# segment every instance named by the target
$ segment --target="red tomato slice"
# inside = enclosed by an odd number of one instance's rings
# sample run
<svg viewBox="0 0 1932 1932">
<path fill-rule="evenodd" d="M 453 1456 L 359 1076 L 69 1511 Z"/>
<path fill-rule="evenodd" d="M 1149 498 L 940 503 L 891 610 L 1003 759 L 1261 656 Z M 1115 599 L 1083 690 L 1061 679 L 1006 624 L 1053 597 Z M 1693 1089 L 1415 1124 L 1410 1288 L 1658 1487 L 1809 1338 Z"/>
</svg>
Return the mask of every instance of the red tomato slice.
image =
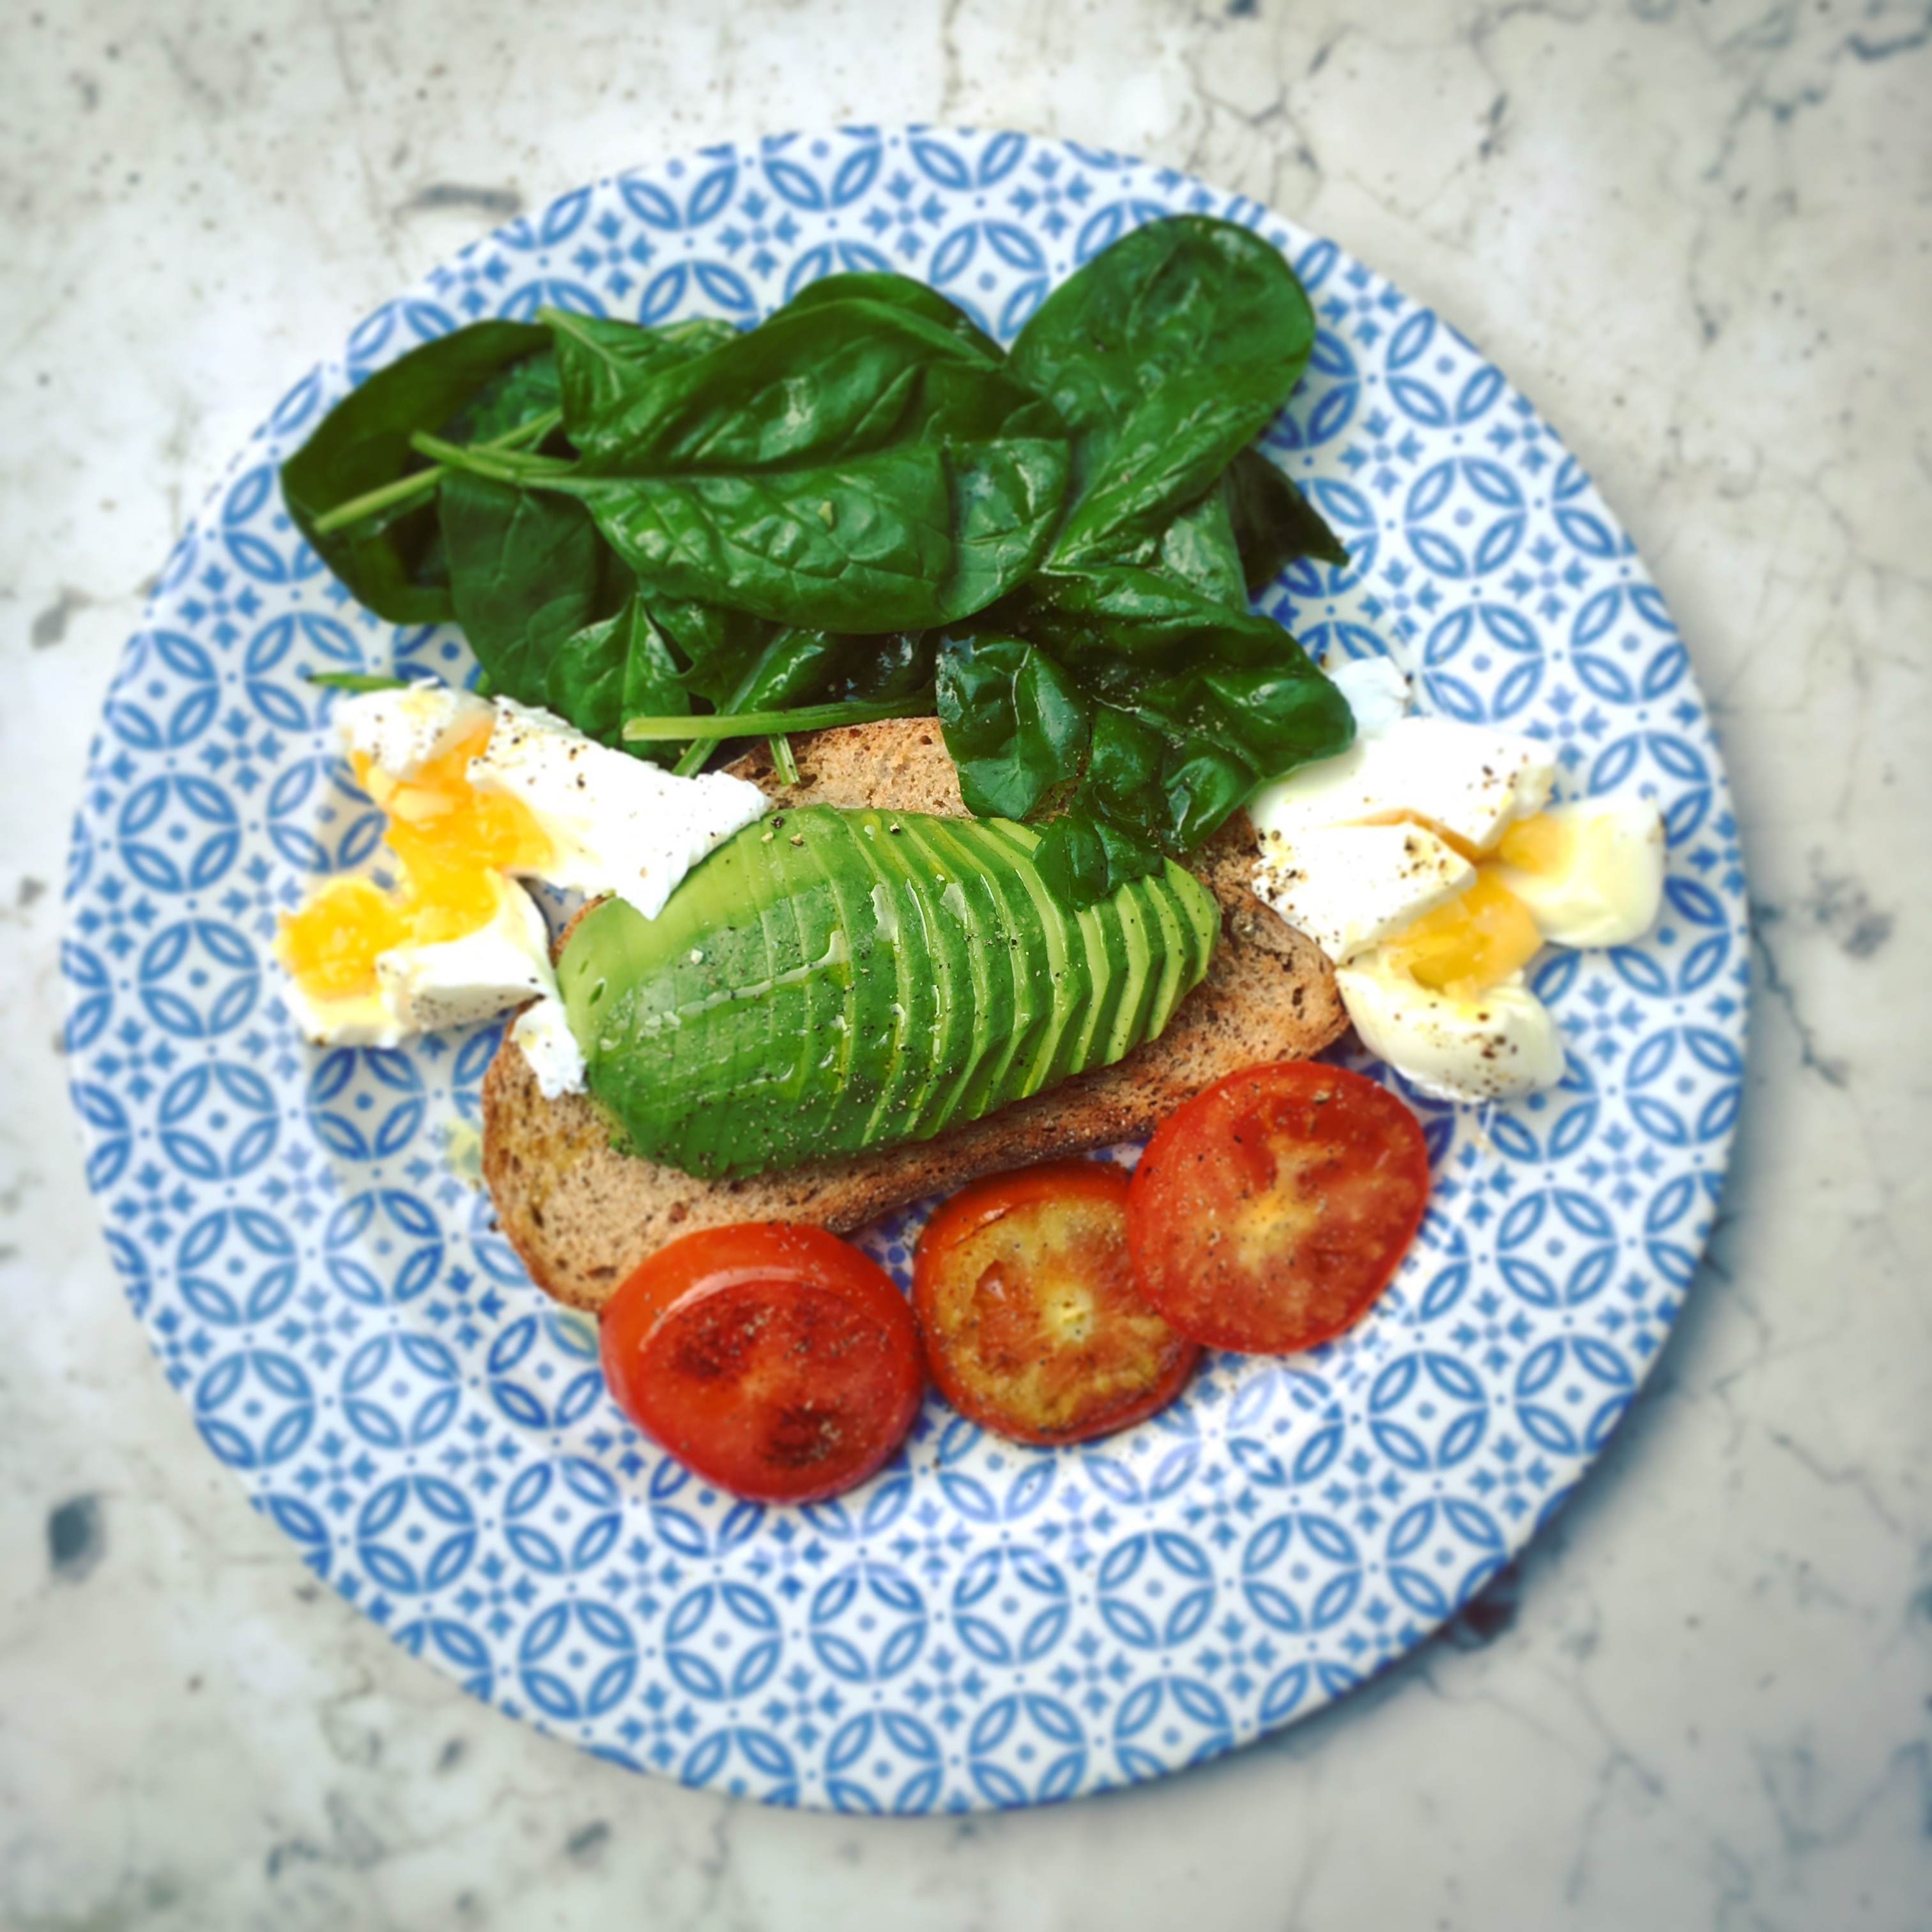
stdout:
<svg viewBox="0 0 1932 1932">
<path fill-rule="evenodd" d="M 599 1343 L 606 1380 L 618 1404 L 640 1428 L 699 1476 L 748 1500 L 793 1503 L 820 1500 L 860 1483 L 887 1460 L 908 1432 L 920 1404 L 923 1382 L 916 1333 L 908 1304 L 884 1271 L 854 1248 L 818 1227 L 770 1222 L 697 1231 L 649 1257 L 612 1298 L 603 1312 Z"/>
<path fill-rule="evenodd" d="M 1391 1276 L 1421 1223 L 1430 1189 L 1426 1150 L 1419 1122 L 1403 1103 L 1366 1077 L 1322 1064 L 1300 1062 L 1257 1066 L 1225 1078 L 1185 1104 L 1158 1128 L 1145 1149 L 1129 1191 L 1128 1240 L 1142 1290 L 1178 1330 L 1206 1345 L 1253 1353 L 1287 1354 L 1309 1348 L 1344 1330 L 1362 1317 Z"/>
<path fill-rule="evenodd" d="M 1166 1406 L 1183 1388 L 1200 1352 L 1151 1309 L 1136 1286 L 1126 1245 L 1127 1174 L 1114 1165 L 1075 1160 L 1052 1162 L 975 1183 L 948 1199 L 928 1221 L 915 1251 L 913 1300 L 930 1376 L 948 1399 L 968 1418 L 1006 1437 L 1039 1445 L 1078 1442 L 1127 1426 Z"/>
</svg>

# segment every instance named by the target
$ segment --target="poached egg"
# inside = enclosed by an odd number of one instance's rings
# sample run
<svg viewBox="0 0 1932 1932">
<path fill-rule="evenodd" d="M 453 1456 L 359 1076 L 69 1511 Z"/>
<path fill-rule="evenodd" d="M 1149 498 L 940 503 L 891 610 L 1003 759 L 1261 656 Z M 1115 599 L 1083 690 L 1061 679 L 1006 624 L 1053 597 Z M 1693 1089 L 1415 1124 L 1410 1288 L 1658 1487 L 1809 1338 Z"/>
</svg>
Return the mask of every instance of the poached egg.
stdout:
<svg viewBox="0 0 1932 1932">
<path fill-rule="evenodd" d="M 1262 848 L 1254 890 L 1287 920 L 1312 938 L 1336 964 L 1337 986 L 1364 1045 L 1434 1097 L 1476 1102 L 1516 1096 L 1561 1079 L 1565 1056 L 1555 1018 L 1528 986 L 1524 970 L 1545 943 L 1599 946 L 1637 939 L 1657 918 L 1664 878 L 1664 830 L 1656 805 L 1639 796 L 1608 796 L 1549 806 L 1555 767 L 1549 746 L 1527 737 L 1407 712 L 1408 681 L 1385 659 L 1344 664 L 1333 674 L 1357 716 L 1358 738 L 1348 752 L 1262 788 L 1249 806 Z"/>
<path fill-rule="evenodd" d="M 385 840 L 396 863 L 398 884 L 388 890 L 361 876 L 330 880 L 280 922 L 275 950 L 290 978 L 286 1002 L 303 1033 L 319 1043 L 394 1046 L 414 1032 L 471 1024 L 531 1001 L 512 1030 L 548 1096 L 582 1088 L 584 1059 L 562 1016 L 543 916 L 518 879 L 622 898 L 653 919 L 683 875 L 716 844 L 760 815 L 765 800 L 755 786 L 720 772 L 684 778 L 590 740 L 549 712 L 424 682 L 350 698 L 336 714 L 357 781 L 386 818 Z"/>
</svg>

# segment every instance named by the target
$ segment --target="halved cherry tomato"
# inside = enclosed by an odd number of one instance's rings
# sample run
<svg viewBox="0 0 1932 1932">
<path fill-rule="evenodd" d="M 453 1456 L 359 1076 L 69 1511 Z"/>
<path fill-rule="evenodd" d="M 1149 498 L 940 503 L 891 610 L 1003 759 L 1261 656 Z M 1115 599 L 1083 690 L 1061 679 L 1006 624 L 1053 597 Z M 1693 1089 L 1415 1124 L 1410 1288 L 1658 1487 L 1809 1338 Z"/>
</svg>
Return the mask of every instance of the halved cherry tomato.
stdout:
<svg viewBox="0 0 1932 1932">
<path fill-rule="evenodd" d="M 1048 1444 L 1079 1441 L 1126 1427 L 1167 1405 L 1184 1386 L 1200 1352 L 1151 1309 L 1135 1286 L 1126 1242 L 1127 1174 L 1113 1164 L 1074 1160 L 1047 1163 L 971 1184 L 946 1202 L 928 1222 L 915 1251 L 913 1301 L 931 1377 L 962 1413 L 989 1430 L 1026 1443 Z"/>
<path fill-rule="evenodd" d="M 856 1250 L 816 1226 L 766 1222 L 701 1230 L 682 1237 L 649 1257 L 613 1297 L 601 1320 L 600 1348 L 606 1380 L 620 1406 L 645 1432 L 700 1477 L 747 1499 L 778 1503 L 818 1501 L 856 1484 L 882 1466 L 906 1436 L 920 1407 L 923 1383 L 916 1332 L 908 1304 L 885 1272 Z"/>
<path fill-rule="evenodd" d="M 1255 1353 L 1286 1354 L 1309 1348 L 1344 1330 L 1362 1317 L 1390 1277 L 1421 1222 L 1430 1188 L 1426 1148 L 1416 1117 L 1388 1091 L 1358 1074 L 1316 1062 L 1262 1065 L 1223 1078 L 1184 1105 L 1157 1129 L 1144 1150 L 1128 1193 L 1128 1240 L 1141 1289 L 1178 1330 L 1208 1346 Z"/>
</svg>

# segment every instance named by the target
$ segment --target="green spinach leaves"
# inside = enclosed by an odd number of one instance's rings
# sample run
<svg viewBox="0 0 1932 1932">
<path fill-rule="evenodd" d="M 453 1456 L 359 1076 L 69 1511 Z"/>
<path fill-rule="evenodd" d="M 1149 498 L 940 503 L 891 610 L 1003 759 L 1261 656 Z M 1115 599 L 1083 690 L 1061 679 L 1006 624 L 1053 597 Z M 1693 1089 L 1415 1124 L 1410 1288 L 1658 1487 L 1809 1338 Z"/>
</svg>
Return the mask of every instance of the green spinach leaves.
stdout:
<svg viewBox="0 0 1932 1932">
<path fill-rule="evenodd" d="M 907 306 L 852 298 L 783 311 L 760 327 L 638 381 L 610 407 L 585 421 L 565 416 L 580 460 L 567 470 L 528 458 L 476 459 L 488 471 L 583 502 L 614 551 L 663 595 L 729 604 L 776 622 L 861 634 L 931 626 L 970 614 L 1018 585 L 1038 564 L 1052 535 L 1066 488 L 1068 446 L 1054 409 L 956 334 Z"/>
<path fill-rule="evenodd" d="M 1140 228 L 1082 268 L 1038 309 L 1006 354 L 937 291 L 885 272 L 826 277 L 751 331 L 704 318 L 656 327 L 545 310 L 536 324 L 479 322 L 423 346 L 361 384 L 284 467 L 284 492 L 298 525 L 356 596 L 393 622 L 460 622 L 494 689 L 554 710 L 608 742 L 642 720 L 633 749 L 696 769 L 723 733 L 705 714 L 770 719 L 902 710 L 931 690 L 969 808 L 980 814 L 1051 818 L 1041 861 L 1078 903 L 1198 845 L 1265 778 L 1346 746 L 1348 709 L 1281 626 L 1249 610 L 1248 593 L 1295 556 L 1346 559 L 1321 518 L 1252 444 L 1298 380 L 1315 337 L 1308 301 L 1279 252 L 1234 224 L 1184 216 Z"/>
<path fill-rule="evenodd" d="M 425 466 L 412 444 L 414 434 L 448 428 L 512 368 L 547 350 L 550 336 L 542 328 L 506 321 L 472 325 L 422 345 L 368 378 L 333 409 L 280 472 L 284 498 L 296 526 L 352 593 L 379 616 L 398 624 L 448 621 L 454 614 L 446 576 L 433 560 L 440 544 L 434 485 L 418 488 L 411 478 Z M 369 506 L 346 524 L 334 523 L 332 516 L 362 502 Z"/>
<path fill-rule="evenodd" d="M 1024 819 L 1033 816 L 1084 760 L 1090 732 L 1091 707 L 1064 668 L 1045 652 L 1016 638 L 968 635 L 942 640 L 938 666 L 936 704 L 947 747 L 956 766 L 964 801 L 975 815 Z"/>
<path fill-rule="evenodd" d="M 1027 667 L 1001 698 L 975 673 L 976 648 L 941 656 L 941 720 L 964 782 L 970 770 L 1001 772 L 1006 796 L 1052 796 L 1064 808 L 1047 830 L 1040 863 L 1080 903 L 1198 845 L 1266 778 L 1346 748 L 1354 728 L 1346 704 L 1282 627 L 1248 610 L 1247 592 L 1297 555 L 1346 558 L 1318 516 L 1250 442 L 1286 400 L 1312 348 L 1316 324 L 1304 293 L 1280 254 L 1245 230 L 1186 217 L 1143 227 L 1095 259 L 1042 304 L 1013 344 L 1011 368 L 1054 402 L 1072 434 L 1072 500 L 1041 568 L 999 611 Z M 1043 739 L 1032 692 L 1051 689 L 1058 700 L 1057 739 Z M 1070 798 L 1053 784 L 1071 770 L 1052 746 L 1078 743 L 1085 756 Z"/>
<path fill-rule="evenodd" d="M 1054 403 L 1073 434 L 1076 497 L 1052 545 L 1049 568 L 1145 552 L 1180 511 L 1199 500 L 1285 402 L 1312 350 L 1316 323 L 1305 294 L 1279 252 L 1244 228 L 1199 217 L 1144 225 L 1112 246 L 1060 286 L 1030 319 L 1014 343 L 1010 362 L 1016 376 Z"/>
</svg>

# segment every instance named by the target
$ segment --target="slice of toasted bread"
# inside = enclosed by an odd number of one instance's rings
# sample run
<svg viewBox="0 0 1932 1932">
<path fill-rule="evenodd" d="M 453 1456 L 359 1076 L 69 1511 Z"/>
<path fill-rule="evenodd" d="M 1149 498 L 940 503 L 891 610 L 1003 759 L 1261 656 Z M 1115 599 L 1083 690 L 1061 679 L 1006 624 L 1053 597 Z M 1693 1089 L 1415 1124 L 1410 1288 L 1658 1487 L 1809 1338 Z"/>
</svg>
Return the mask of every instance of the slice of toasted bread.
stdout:
<svg viewBox="0 0 1932 1932">
<path fill-rule="evenodd" d="M 1258 1063 L 1308 1057 L 1334 1040 L 1346 1021 L 1325 957 L 1248 890 L 1255 850 L 1253 830 L 1240 814 L 1198 855 L 1194 868 L 1221 902 L 1223 937 L 1205 980 L 1183 1000 L 1166 1030 L 1121 1060 L 934 1138 L 854 1156 L 807 1162 L 769 1174 L 712 1183 L 611 1149 L 606 1121 L 586 1096 L 544 1100 L 521 1052 L 505 1040 L 483 1082 L 483 1170 L 502 1232 L 540 1286 L 564 1303 L 598 1310 L 646 1256 L 679 1234 L 710 1226 L 770 1219 L 809 1222 L 846 1232 L 896 1208 L 982 1174 L 1144 1134 L 1177 1105 L 1222 1076 Z M 935 720 L 910 720 L 842 728 L 794 740 L 800 784 L 783 785 L 762 751 L 730 766 L 780 801 L 962 814 L 964 808 Z"/>
</svg>

